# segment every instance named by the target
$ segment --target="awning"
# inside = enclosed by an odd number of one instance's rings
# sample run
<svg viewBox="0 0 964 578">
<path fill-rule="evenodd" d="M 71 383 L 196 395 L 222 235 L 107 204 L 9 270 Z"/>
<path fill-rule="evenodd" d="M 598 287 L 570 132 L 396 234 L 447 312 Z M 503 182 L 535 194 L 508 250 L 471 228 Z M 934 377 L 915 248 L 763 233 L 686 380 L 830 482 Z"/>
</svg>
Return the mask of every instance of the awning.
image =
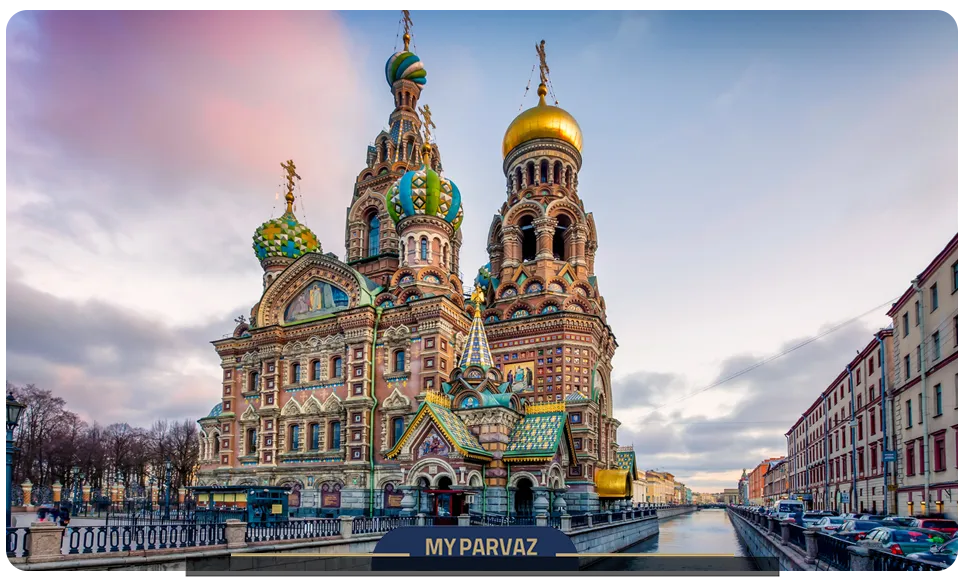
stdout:
<svg viewBox="0 0 964 578">
<path fill-rule="evenodd" d="M 631 474 L 629 470 L 597 470 L 595 477 L 596 492 L 600 498 L 615 499 L 624 499 L 632 497 L 632 485 Z"/>
</svg>

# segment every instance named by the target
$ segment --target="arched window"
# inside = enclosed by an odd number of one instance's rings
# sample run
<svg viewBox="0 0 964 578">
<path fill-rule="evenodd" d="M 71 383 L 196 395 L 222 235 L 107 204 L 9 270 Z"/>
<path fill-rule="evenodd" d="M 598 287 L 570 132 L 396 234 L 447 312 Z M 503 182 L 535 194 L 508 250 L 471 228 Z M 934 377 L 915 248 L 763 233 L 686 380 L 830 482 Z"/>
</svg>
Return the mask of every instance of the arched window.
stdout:
<svg viewBox="0 0 964 578">
<path fill-rule="evenodd" d="M 317 381 L 321 380 L 321 368 L 320 361 L 316 360 L 311 362 L 312 376 L 312 380 Z"/>
<path fill-rule="evenodd" d="M 256 452 L 257 446 L 257 431 L 253 428 L 249 428 L 246 433 L 246 446 L 247 454 L 252 454 Z"/>
<path fill-rule="evenodd" d="M 400 247 L 399 254 L 401 260 L 402 266 L 407 264 L 405 243 L 403 239 L 400 243 Z"/>
<path fill-rule="evenodd" d="M 523 188 L 523 175 L 521 167 L 517 167 L 516 170 L 515 188 L 515 192 L 517 192 Z"/>
<path fill-rule="evenodd" d="M 522 257 L 523 261 L 529 261 L 535 259 L 537 252 L 537 245 L 535 229 L 533 223 L 533 218 L 530 216 L 525 216 L 520 221 L 520 228 L 522 232 Z"/>
<path fill-rule="evenodd" d="M 258 391 L 260 386 L 259 372 L 254 371 L 249 374 L 249 391 Z"/>
<path fill-rule="evenodd" d="M 553 184 L 562 184 L 563 168 L 561 161 L 556 161 L 554 165 Z"/>
<path fill-rule="evenodd" d="M 403 350 L 399 350 L 394 353 L 394 372 L 403 372 L 405 369 L 405 353 Z"/>
<path fill-rule="evenodd" d="M 380 222 L 377 213 L 373 213 L 369 219 L 368 224 L 368 251 L 367 253 L 369 257 L 379 255 L 380 227 Z"/>
<path fill-rule="evenodd" d="M 413 158 L 414 141 L 412 139 L 408 139 L 406 145 L 406 157 L 410 163 Z"/>
<path fill-rule="evenodd" d="M 549 164 L 547 160 L 542 160 L 540 164 L 540 183 L 548 183 L 549 168 Z"/>
<path fill-rule="evenodd" d="M 572 170 L 571 166 L 567 166 L 566 169 L 566 175 L 565 179 L 566 181 L 566 185 L 568 188 L 572 188 Z"/>
<path fill-rule="evenodd" d="M 448 244 L 446 243 L 443 247 L 441 254 L 441 262 L 443 266 L 447 266 Z"/>
<path fill-rule="evenodd" d="M 219 453 L 221 446 L 221 441 L 219 433 L 215 433 L 213 439 L 213 449 L 212 453 L 210 457 L 212 459 L 216 459 L 216 455 Z"/>
<path fill-rule="evenodd" d="M 300 383 L 301 379 L 301 368 L 300 363 L 293 363 L 291 369 L 291 383 Z"/>
<path fill-rule="evenodd" d="M 289 449 L 294 451 L 299 449 L 299 439 L 300 429 L 299 425 L 295 424 L 289 427 Z"/>
<path fill-rule="evenodd" d="M 423 237 L 420 241 L 420 260 L 424 261 L 428 261 L 428 243 L 427 239 Z"/>
<path fill-rule="evenodd" d="M 569 217 L 565 215 L 559 215 L 557 218 L 557 224 L 553 236 L 553 249 L 554 259 L 559 260 L 569 260 L 566 241 L 566 234 L 571 224 Z"/>
<path fill-rule="evenodd" d="M 342 378 L 342 359 L 339 355 L 339 357 L 334 357 L 332 361 L 332 376 L 336 378 Z"/>
<path fill-rule="evenodd" d="M 441 252 L 441 241 L 437 238 L 433 238 L 432 243 L 432 248 L 433 260 L 436 265 L 439 261 L 439 255 Z"/>
<path fill-rule="evenodd" d="M 389 151 L 388 144 L 387 140 L 383 140 L 381 144 L 381 157 L 380 161 L 383 162 L 387 161 L 389 158 Z"/>
<path fill-rule="evenodd" d="M 341 425 L 339 421 L 336 421 L 331 424 L 331 433 L 329 445 L 329 449 L 335 450 L 340 449 L 341 445 Z"/>
<path fill-rule="evenodd" d="M 320 443 L 320 425 L 316 423 L 311 425 L 309 431 L 310 438 L 309 445 L 310 450 L 319 450 L 320 448 L 319 441 Z"/>
<path fill-rule="evenodd" d="M 526 185 L 528 186 L 534 184 L 536 179 L 535 178 L 535 167 L 534 163 L 530 161 L 527 165 Z"/>
<path fill-rule="evenodd" d="M 392 440 L 391 445 L 394 447 L 398 442 L 401 438 L 404 432 L 405 427 L 404 418 L 402 417 L 396 417 L 392 419 Z"/>
</svg>

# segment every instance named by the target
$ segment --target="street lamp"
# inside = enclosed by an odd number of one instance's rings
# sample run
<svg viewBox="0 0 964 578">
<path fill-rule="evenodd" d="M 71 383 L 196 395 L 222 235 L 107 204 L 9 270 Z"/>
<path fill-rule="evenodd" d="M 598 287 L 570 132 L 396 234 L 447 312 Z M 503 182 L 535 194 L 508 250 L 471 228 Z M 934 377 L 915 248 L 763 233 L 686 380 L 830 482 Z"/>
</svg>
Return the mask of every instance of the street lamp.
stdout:
<svg viewBox="0 0 964 578">
<path fill-rule="evenodd" d="M 171 462 L 169 457 L 165 461 L 165 516 L 164 514 L 165 519 L 169 519 L 170 501 L 171 470 Z"/>
<path fill-rule="evenodd" d="M 14 446 L 13 433 L 18 424 L 24 410 L 26 406 L 17 401 L 9 392 L 6 399 L 6 460 L 7 468 L 6 475 L 7 491 L 6 500 L 7 504 L 6 515 L 6 525 L 9 529 L 11 525 L 12 495 L 12 472 L 14 455 L 20 450 Z"/>
</svg>

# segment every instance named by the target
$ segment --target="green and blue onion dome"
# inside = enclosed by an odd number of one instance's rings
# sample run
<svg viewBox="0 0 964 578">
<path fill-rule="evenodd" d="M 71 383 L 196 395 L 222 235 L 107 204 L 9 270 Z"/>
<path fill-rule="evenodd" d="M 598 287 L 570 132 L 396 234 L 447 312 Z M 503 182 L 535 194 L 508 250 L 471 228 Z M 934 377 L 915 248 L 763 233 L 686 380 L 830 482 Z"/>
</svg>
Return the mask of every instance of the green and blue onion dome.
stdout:
<svg viewBox="0 0 964 578">
<path fill-rule="evenodd" d="M 397 80 L 409 80 L 424 87 L 426 80 L 426 72 L 418 56 L 408 50 L 407 45 L 405 50 L 393 54 L 388 60 L 386 64 L 386 80 L 391 87 Z"/>
<path fill-rule="evenodd" d="M 417 215 L 437 216 L 451 224 L 454 230 L 458 230 L 463 219 L 460 191 L 453 181 L 440 175 L 431 168 L 429 156 L 431 149 L 427 143 L 422 145 L 422 155 L 423 163 L 418 170 L 408 171 L 394 184 L 389 189 L 386 196 L 386 203 L 389 214 L 395 224 L 406 217 Z"/>
<path fill-rule="evenodd" d="M 265 222 L 256 231 L 253 237 L 253 249 L 260 262 L 271 257 L 283 257 L 295 259 L 306 253 L 313 252 L 320 252 L 321 245 L 314 233 L 303 224 L 299 222 L 293 213 L 292 208 L 293 197 L 290 198 L 286 212 L 282 216 Z"/>
</svg>

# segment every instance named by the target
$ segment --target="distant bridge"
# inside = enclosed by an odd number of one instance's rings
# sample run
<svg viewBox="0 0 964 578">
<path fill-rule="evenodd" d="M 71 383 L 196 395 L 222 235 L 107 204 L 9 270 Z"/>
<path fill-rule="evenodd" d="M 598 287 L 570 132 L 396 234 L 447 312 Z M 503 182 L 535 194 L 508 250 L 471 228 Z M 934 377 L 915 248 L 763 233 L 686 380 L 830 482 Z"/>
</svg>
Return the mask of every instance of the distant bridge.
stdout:
<svg viewBox="0 0 964 578">
<path fill-rule="evenodd" d="M 701 504 L 697 505 L 697 510 L 708 509 L 725 509 L 727 504 L 721 503 L 713 503 L 711 504 Z"/>
</svg>

